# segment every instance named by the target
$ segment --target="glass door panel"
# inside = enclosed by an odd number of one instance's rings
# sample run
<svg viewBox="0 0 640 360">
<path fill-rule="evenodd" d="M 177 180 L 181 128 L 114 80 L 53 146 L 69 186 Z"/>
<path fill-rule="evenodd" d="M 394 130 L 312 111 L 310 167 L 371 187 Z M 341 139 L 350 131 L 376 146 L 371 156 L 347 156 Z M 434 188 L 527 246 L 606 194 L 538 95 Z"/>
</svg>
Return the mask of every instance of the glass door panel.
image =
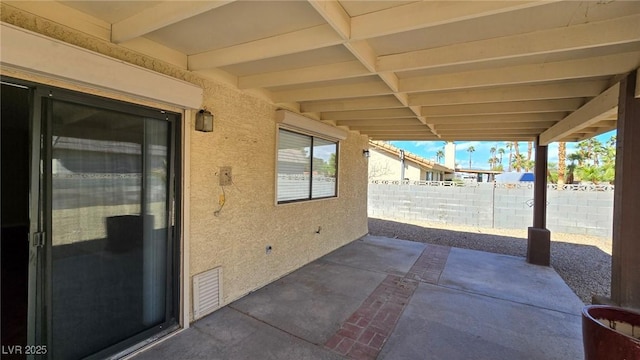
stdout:
<svg viewBox="0 0 640 360">
<path fill-rule="evenodd" d="M 170 212 L 171 121 L 127 112 L 50 99 L 48 106 L 51 211 L 50 226 L 50 303 L 51 350 L 54 359 L 77 359 L 91 355 L 149 331 L 158 331 L 173 319 L 172 296 L 172 248 Z"/>
</svg>

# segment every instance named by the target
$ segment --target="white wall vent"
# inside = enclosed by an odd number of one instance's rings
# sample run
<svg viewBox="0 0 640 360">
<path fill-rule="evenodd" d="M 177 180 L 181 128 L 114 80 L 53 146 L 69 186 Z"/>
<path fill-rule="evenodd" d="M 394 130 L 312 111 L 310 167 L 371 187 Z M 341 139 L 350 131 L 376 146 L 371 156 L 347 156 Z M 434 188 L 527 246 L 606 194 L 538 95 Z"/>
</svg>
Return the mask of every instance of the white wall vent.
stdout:
<svg viewBox="0 0 640 360">
<path fill-rule="evenodd" d="M 196 275 L 193 278 L 194 320 L 204 317 L 217 309 L 221 306 L 222 298 L 222 290 L 221 286 L 222 282 L 222 268 L 219 267 Z"/>
</svg>

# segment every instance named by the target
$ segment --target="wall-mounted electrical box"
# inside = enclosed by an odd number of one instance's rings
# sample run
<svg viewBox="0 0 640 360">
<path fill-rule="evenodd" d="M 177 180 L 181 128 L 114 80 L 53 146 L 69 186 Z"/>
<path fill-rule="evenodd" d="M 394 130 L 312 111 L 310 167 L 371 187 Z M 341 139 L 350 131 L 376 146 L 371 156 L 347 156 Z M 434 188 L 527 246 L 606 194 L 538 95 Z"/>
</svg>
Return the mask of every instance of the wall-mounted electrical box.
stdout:
<svg viewBox="0 0 640 360">
<path fill-rule="evenodd" d="M 219 185 L 221 186 L 225 186 L 232 185 L 232 168 L 229 166 L 219 167 Z"/>
</svg>

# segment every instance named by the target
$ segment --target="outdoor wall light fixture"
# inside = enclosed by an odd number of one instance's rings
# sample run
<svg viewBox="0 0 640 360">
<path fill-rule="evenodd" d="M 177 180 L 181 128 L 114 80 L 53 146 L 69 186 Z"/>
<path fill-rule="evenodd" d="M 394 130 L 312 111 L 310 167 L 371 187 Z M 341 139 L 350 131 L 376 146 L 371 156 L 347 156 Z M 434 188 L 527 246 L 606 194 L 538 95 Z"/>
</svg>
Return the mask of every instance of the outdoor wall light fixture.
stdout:
<svg viewBox="0 0 640 360">
<path fill-rule="evenodd" d="M 363 155 L 365 158 L 369 158 L 370 156 L 370 151 L 368 149 L 364 149 L 363 151 Z"/>
<path fill-rule="evenodd" d="M 209 111 L 202 109 L 196 115 L 196 119 L 195 130 L 205 132 L 213 132 L 213 115 Z"/>
</svg>

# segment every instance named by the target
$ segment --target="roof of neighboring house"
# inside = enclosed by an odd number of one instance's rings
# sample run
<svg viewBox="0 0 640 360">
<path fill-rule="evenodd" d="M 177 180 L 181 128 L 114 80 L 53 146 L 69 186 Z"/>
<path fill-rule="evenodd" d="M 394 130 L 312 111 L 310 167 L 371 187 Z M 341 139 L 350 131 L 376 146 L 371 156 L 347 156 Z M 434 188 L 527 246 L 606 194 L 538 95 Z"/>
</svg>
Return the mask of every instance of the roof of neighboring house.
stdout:
<svg viewBox="0 0 640 360">
<path fill-rule="evenodd" d="M 505 172 L 501 170 L 496 170 L 476 169 L 467 169 L 457 168 L 455 171 L 459 173 L 463 173 L 482 174 L 501 174 Z"/>
<path fill-rule="evenodd" d="M 452 169 L 442 165 L 409 152 L 404 151 L 404 155 L 405 159 L 414 163 L 424 169 L 429 170 L 441 171 L 447 173 L 454 173 L 454 169 Z M 369 143 L 370 147 L 374 149 L 380 150 L 389 154 L 399 157 L 400 149 L 386 142 L 370 140 Z"/>
</svg>

